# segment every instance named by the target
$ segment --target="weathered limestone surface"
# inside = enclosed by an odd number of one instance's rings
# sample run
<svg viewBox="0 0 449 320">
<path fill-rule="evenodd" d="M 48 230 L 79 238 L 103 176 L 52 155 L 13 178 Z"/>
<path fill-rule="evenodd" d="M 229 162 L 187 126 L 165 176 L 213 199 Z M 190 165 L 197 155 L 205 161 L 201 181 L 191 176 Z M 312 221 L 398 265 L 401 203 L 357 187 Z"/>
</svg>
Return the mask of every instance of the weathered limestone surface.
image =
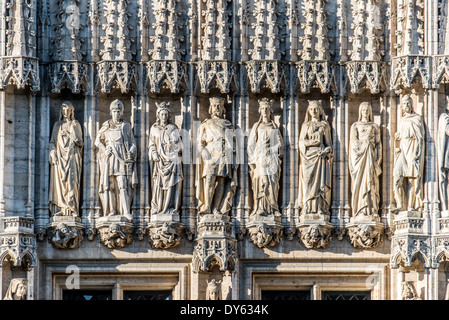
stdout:
<svg viewBox="0 0 449 320">
<path fill-rule="evenodd" d="M 73 270 L 80 272 L 80 288 L 107 288 L 115 299 L 122 299 L 127 290 L 169 290 L 173 299 L 260 299 L 267 290 L 305 290 L 312 299 L 322 299 L 331 291 L 364 291 L 373 299 L 447 299 L 449 295 L 448 135 L 449 55 L 448 1 L 400 0 L 56 0 L 0 0 L 0 181 L 0 299 L 61 299 L 68 288 L 66 280 Z M 70 106 L 66 117 L 60 112 L 63 104 Z"/>
</svg>

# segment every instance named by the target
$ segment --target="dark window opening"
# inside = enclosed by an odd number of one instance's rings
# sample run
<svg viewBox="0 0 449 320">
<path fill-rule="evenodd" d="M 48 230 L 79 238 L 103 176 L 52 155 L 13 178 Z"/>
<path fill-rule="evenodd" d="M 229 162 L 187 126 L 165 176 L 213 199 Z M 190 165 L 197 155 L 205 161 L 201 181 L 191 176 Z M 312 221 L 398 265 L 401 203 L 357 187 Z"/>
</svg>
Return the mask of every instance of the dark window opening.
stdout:
<svg viewBox="0 0 449 320">
<path fill-rule="evenodd" d="M 63 290 L 63 300 L 80 300 L 84 301 L 105 300 L 112 300 L 112 291 L 110 290 Z"/>
<path fill-rule="evenodd" d="M 371 300 L 371 292 L 369 291 L 324 291 L 322 294 L 322 300 Z"/>
<path fill-rule="evenodd" d="M 166 291 L 124 291 L 123 294 L 123 300 L 172 300 L 172 291 L 168 290 L 164 290 Z"/>
<path fill-rule="evenodd" d="M 262 291 L 262 300 L 310 300 L 310 290 L 305 291 L 301 291 L 295 290 L 297 291 Z"/>
</svg>

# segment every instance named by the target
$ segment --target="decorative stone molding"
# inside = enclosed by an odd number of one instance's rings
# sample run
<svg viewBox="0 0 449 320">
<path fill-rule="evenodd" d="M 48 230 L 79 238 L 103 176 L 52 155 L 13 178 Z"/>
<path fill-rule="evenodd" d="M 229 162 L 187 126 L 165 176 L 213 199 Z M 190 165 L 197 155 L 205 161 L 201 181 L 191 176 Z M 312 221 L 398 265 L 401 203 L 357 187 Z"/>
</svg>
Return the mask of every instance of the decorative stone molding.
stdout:
<svg viewBox="0 0 449 320">
<path fill-rule="evenodd" d="M 188 78 L 186 65 L 183 62 L 174 60 L 152 60 L 146 64 L 146 83 L 145 87 L 152 93 L 159 93 L 163 87 L 170 90 L 171 93 L 178 93 L 187 88 L 188 86 Z"/>
<path fill-rule="evenodd" d="M 401 86 L 405 88 L 411 88 L 413 83 L 416 81 L 420 81 L 424 89 L 431 88 L 431 81 L 432 57 L 428 56 L 403 56 L 401 57 L 397 57 L 392 59 L 392 64 L 390 84 L 390 88 L 393 90 L 400 90 Z"/>
<path fill-rule="evenodd" d="M 179 0 L 157 0 L 152 2 L 154 16 L 156 22 L 151 25 L 154 30 L 154 35 L 150 36 L 150 40 L 153 44 L 153 47 L 148 52 L 150 56 L 153 60 L 161 60 L 165 59 L 170 60 L 180 60 L 185 53 L 185 50 L 180 47 L 185 37 L 179 32 L 183 29 L 183 25 L 180 19 L 182 13 L 179 7 Z"/>
<path fill-rule="evenodd" d="M 34 267 L 36 260 L 36 253 L 35 249 L 36 245 L 34 230 L 34 218 L 19 217 L 15 216 L 13 217 L 4 217 L 1 219 L 0 232 L 0 262 L 4 262 L 4 259 L 8 259 L 12 262 L 14 266 L 25 266 L 29 268 Z"/>
<path fill-rule="evenodd" d="M 159 249 L 169 249 L 174 248 L 180 245 L 182 238 L 182 232 L 184 228 L 182 224 L 178 222 L 170 221 L 166 221 L 164 222 L 151 222 L 148 228 L 151 241 L 153 247 Z"/>
<path fill-rule="evenodd" d="M 359 93 L 361 89 L 365 88 L 370 90 L 373 95 L 378 93 L 387 86 L 386 65 L 385 63 L 378 61 L 350 61 L 345 64 L 351 93 Z"/>
<path fill-rule="evenodd" d="M 273 93 L 279 93 L 282 89 L 287 88 L 288 66 L 280 61 L 254 60 L 248 62 L 245 64 L 247 75 L 248 76 L 251 90 L 254 93 L 259 93 L 262 88 L 268 88 Z"/>
<path fill-rule="evenodd" d="M 347 230 L 349 238 L 351 243 L 355 248 L 364 249 L 370 249 L 375 248 L 380 245 L 383 241 L 384 225 L 379 223 L 361 223 L 349 225 L 347 226 Z"/>
<path fill-rule="evenodd" d="M 34 8 L 35 1 L 19 0 L 5 0 L 4 14 L 5 28 L 6 30 L 4 39 L 6 47 L 6 56 L 10 56 L 15 57 L 19 56 L 26 57 L 33 57 L 36 49 L 35 41 L 36 33 L 36 25 L 35 18 L 33 13 L 36 8 Z"/>
<path fill-rule="evenodd" d="M 211 271 L 214 266 L 218 265 L 221 272 L 228 270 L 233 271 L 238 260 L 237 253 L 237 241 L 231 234 L 232 228 L 232 224 L 230 221 L 230 217 L 225 215 L 218 216 L 210 214 L 202 216 L 198 226 L 198 236 L 194 250 L 192 263 L 194 272 L 207 271 Z"/>
<path fill-rule="evenodd" d="M 299 240 L 303 243 L 306 248 L 311 249 L 325 248 L 332 240 L 333 226 L 328 223 L 316 224 L 318 223 L 301 223 L 297 228 L 299 232 L 298 235 Z"/>
<path fill-rule="evenodd" d="M 412 235 L 408 235 L 398 236 L 394 235 L 392 239 L 391 245 L 390 266 L 393 269 L 399 268 L 400 264 L 403 263 L 405 267 L 410 267 L 416 259 L 421 259 L 425 268 L 430 268 L 432 263 L 431 254 L 431 242 L 429 237 L 424 236 Z"/>
<path fill-rule="evenodd" d="M 130 31 L 132 27 L 128 25 L 128 21 L 131 14 L 127 11 L 129 0 L 102 0 L 103 8 L 102 13 L 105 20 L 101 25 L 101 29 L 104 30 L 104 36 L 100 37 L 103 48 L 100 52 L 103 61 L 118 60 L 132 60 L 132 56 L 136 54 L 131 49 L 132 40 L 130 36 Z"/>
<path fill-rule="evenodd" d="M 304 36 L 300 37 L 299 41 L 302 45 L 302 49 L 297 51 L 299 56 L 300 54 L 302 60 L 308 61 L 313 60 L 323 60 L 328 61 L 333 53 L 329 50 L 329 46 L 332 39 L 328 37 L 328 33 L 331 28 L 331 25 L 327 23 L 327 18 L 328 14 L 325 10 L 325 6 L 328 1 L 326 0 L 307 0 L 303 2 L 304 8 L 303 13 L 305 21 L 301 26 L 304 31 Z"/>
<path fill-rule="evenodd" d="M 221 93 L 230 93 L 233 89 L 234 91 L 239 87 L 238 76 L 238 68 L 236 64 L 232 62 L 228 61 L 199 61 L 196 65 L 198 82 L 200 89 L 200 93 L 208 93 L 213 88 L 218 88 Z"/>
<path fill-rule="evenodd" d="M 449 80 L 449 56 L 444 55 L 446 56 L 439 56 L 433 57 L 433 67 L 432 82 L 433 88 L 439 88 L 441 83 L 445 81 Z"/>
<path fill-rule="evenodd" d="M 205 6 L 202 12 L 201 27 L 202 31 L 201 42 L 201 60 L 212 60 L 216 59 L 221 60 L 231 60 L 232 58 L 231 46 L 232 40 L 231 34 L 232 24 L 230 20 L 232 13 L 232 1 L 228 0 L 221 0 L 217 1 L 211 0 L 203 0 Z"/>
<path fill-rule="evenodd" d="M 38 59 L 29 57 L 22 57 L 18 56 L 16 57 L 0 57 L 0 89 L 5 89 L 10 84 L 14 84 L 18 89 L 23 89 L 28 85 L 32 91 L 40 91 L 39 66 Z"/>
<path fill-rule="evenodd" d="M 54 61 L 72 60 L 81 61 L 86 54 L 81 49 L 82 40 L 79 36 L 79 33 L 82 26 L 80 10 L 79 8 L 80 0 L 56 0 L 55 5 L 57 8 L 55 15 L 57 23 L 52 26 L 56 36 L 51 39 L 52 51 L 50 54 Z"/>
<path fill-rule="evenodd" d="M 111 216 L 109 217 L 104 217 L 100 218 L 97 228 L 99 232 L 101 242 L 109 248 L 113 249 L 118 248 L 122 248 L 132 243 L 133 239 L 132 234 L 134 230 L 133 224 L 130 222 L 123 216 Z"/>
<path fill-rule="evenodd" d="M 424 0 L 404 0 L 402 1 L 398 1 L 397 14 L 397 27 L 396 34 L 397 40 L 395 46 L 397 50 L 397 55 L 420 54 L 424 53 Z"/>
<path fill-rule="evenodd" d="M 97 64 L 97 88 L 103 93 L 110 93 L 113 88 L 120 89 L 122 93 L 127 93 L 131 90 L 136 90 L 138 81 L 138 77 L 136 69 L 136 64 L 130 61 L 102 61 Z"/>
<path fill-rule="evenodd" d="M 55 216 L 50 219 L 52 220 L 48 230 L 48 241 L 57 248 L 62 249 L 71 249 L 78 248 L 81 244 L 83 240 L 83 236 L 84 226 L 81 222 L 81 218 L 77 217 L 69 216 Z"/>
<path fill-rule="evenodd" d="M 72 93 L 79 93 L 83 90 L 85 93 L 88 89 L 89 85 L 88 69 L 88 65 L 85 63 L 77 61 L 66 61 L 62 62 L 57 62 L 50 64 L 49 74 L 51 86 L 51 93 L 60 93 L 63 88 L 67 88 L 71 90 Z"/>
<path fill-rule="evenodd" d="M 335 74 L 335 64 L 329 61 L 301 61 L 296 64 L 297 73 L 299 81 L 299 88 L 302 93 L 310 93 L 311 88 L 319 88 L 322 93 L 328 93 L 332 90 L 336 91 Z"/>
</svg>

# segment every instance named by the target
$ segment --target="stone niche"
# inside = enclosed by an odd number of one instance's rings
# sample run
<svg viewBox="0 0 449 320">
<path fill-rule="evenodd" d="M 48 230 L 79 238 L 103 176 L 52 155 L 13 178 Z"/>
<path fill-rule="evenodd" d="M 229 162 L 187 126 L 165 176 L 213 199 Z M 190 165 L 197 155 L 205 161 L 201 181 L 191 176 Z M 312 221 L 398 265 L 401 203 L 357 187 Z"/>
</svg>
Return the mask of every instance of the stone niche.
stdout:
<svg viewBox="0 0 449 320">
<path fill-rule="evenodd" d="M 253 212 L 255 204 L 254 197 L 253 182 L 251 178 L 251 169 L 248 167 L 248 187 L 249 221 L 247 226 L 250 239 L 254 244 L 260 248 L 273 247 L 280 243 L 283 233 L 282 215 L 283 211 L 282 205 L 283 201 L 282 197 L 283 193 L 282 187 L 283 175 L 283 169 L 285 150 L 285 146 L 282 151 L 281 164 L 279 183 L 278 201 L 279 217 L 272 214 L 266 215 L 261 215 Z M 283 135 L 283 110 L 281 104 L 281 95 L 272 94 L 266 90 L 262 90 L 262 93 L 255 95 L 250 95 L 249 99 L 248 136 L 249 137 L 253 128 L 254 124 L 258 122 L 261 116 L 259 112 L 260 105 L 259 104 L 260 99 L 268 99 L 272 100 L 272 105 L 273 113 L 271 119 L 279 129 L 281 135 Z"/>
</svg>

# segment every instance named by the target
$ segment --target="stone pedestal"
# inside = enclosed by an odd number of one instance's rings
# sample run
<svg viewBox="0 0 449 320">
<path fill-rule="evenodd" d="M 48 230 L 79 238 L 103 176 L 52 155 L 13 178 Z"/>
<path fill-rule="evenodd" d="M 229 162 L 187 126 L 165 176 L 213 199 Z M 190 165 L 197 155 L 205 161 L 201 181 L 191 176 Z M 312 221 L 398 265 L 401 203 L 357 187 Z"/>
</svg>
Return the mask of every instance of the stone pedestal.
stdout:
<svg viewBox="0 0 449 320">
<path fill-rule="evenodd" d="M 73 216 L 54 215 L 50 220 L 50 224 L 48 230 L 48 240 L 51 244 L 57 248 L 64 249 L 71 249 L 78 248 L 83 240 L 83 236 L 84 226 L 81 221 L 81 218 Z"/>
<path fill-rule="evenodd" d="M 113 216 L 108 216 L 99 218 L 99 222 L 96 228 L 99 230 L 101 242 L 109 248 L 121 248 L 132 243 L 132 234 L 134 229 L 133 225 L 126 217 L 118 215 Z"/>
<path fill-rule="evenodd" d="M 167 249 L 177 247 L 181 243 L 182 237 L 182 233 L 184 229 L 184 225 L 180 222 L 180 218 L 179 214 L 156 214 L 151 216 L 151 221 L 148 227 L 150 239 L 153 247 L 159 249 Z"/>
<path fill-rule="evenodd" d="M 268 216 L 262 216 L 255 214 L 251 219 L 250 223 L 247 226 L 249 233 L 250 238 L 252 242 L 260 248 L 264 248 L 276 246 L 280 243 L 283 231 L 283 226 L 281 220 L 281 216 L 276 216 L 272 215 Z"/>
<path fill-rule="evenodd" d="M 233 271 L 237 262 L 237 241 L 232 234 L 232 224 L 229 216 L 223 215 L 216 215 L 209 214 L 202 216 L 198 225 L 198 236 L 194 250 L 193 265 L 194 272 L 206 271 L 210 271 L 216 266 L 218 266 L 220 271 L 224 272 L 225 270 Z"/>
<path fill-rule="evenodd" d="M 328 221 L 329 217 L 324 215 L 316 214 L 305 214 L 300 216 L 299 222 L 300 222 L 297 228 L 299 232 L 298 236 L 300 241 L 308 248 L 311 249 L 324 248 L 331 242 L 334 229 L 333 225 Z"/>
</svg>

